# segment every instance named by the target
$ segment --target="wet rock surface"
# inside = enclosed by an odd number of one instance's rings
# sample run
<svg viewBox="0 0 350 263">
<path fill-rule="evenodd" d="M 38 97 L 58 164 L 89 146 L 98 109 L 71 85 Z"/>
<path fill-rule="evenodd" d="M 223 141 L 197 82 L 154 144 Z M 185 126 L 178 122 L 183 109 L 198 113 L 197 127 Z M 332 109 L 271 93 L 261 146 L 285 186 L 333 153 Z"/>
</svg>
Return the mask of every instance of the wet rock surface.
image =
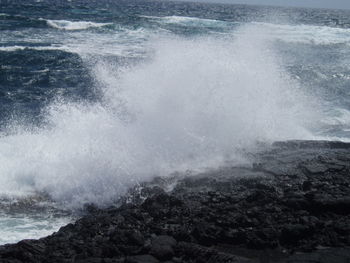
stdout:
<svg viewBox="0 0 350 263">
<path fill-rule="evenodd" d="M 0 247 L 0 262 L 128 262 L 132 263 L 145 262 L 262 262 L 288 262 L 292 263 L 311 262 L 350 262 L 350 144 L 338 142 L 306 141 L 276 142 L 269 150 L 253 155 L 252 165 L 243 167 L 226 167 L 196 175 L 179 177 L 175 186 L 171 191 L 164 191 L 165 179 L 158 179 L 133 191 L 121 206 L 107 209 L 89 209 L 89 213 L 74 223 L 61 228 L 56 234 L 37 240 L 24 240 L 19 243 Z"/>
</svg>

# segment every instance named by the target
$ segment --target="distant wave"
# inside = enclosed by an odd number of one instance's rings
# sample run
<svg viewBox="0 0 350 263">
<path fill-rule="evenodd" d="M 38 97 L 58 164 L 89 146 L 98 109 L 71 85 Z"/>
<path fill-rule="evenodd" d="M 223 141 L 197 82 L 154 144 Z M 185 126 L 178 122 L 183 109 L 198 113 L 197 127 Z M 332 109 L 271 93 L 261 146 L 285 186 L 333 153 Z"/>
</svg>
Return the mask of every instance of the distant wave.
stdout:
<svg viewBox="0 0 350 263">
<path fill-rule="evenodd" d="M 15 45 L 13 46 L 0 46 L 0 51 L 5 52 L 12 52 L 22 50 L 38 50 L 42 51 L 51 50 L 64 50 L 68 49 L 64 47 L 52 46 L 41 46 L 37 47 L 29 46 L 21 46 Z"/>
<path fill-rule="evenodd" d="M 252 22 L 253 25 L 259 26 L 265 29 L 264 33 L 268 32 L 269 36 L 273 39 L 281 40 L 286 42 L 301 43 L 308 43 L 321 45 L 344 44 L 350 44 L 350 29 L 331 27 L 327 26 L 301 25 L 294 25 L 266 23 L 256 22 Z"/>
<path fill-rule="evenodd" d="M 197 27 L 198 26 L 208 26 L 212 27 L 213 26 L 220 27 L 224 27 L 231 26 L 239 23 L 235 22 L 223 21 L 221 20 L 209 19 L 193 17 L 179 16 L 166 16 L 162 17 L 154 16 L 141 16 L 141 17 L 149 19 L 158 21 L 162 23 L 171 24 L 182 24 L 187 26 L 191 26 L 192 25 Z"/>
<path fill-rule="evenodd" d="M 298 25 L 292 25 L 261 22 L 252 22 L 248 23 L 263 29 L 263 34 L 269 34 L 270 40 L 278 40 L 286 42 L 323 45 L 342 44 L 350 44 L 350 29 L 325 26 L 306 25 L 302 24 Z M 162 17 L 152 16 L 142 16 L 142 17 L 159 22 L 161 24 L 176 24 L 191 27 L 212 27 L 229 29 L 228 34 L 236 34 L 233 30 L 235 25 L 243 25 L 243 23 L 228 21 L 181 16 L 166 16 Z"/>
<path fill-rule="evenodd" d="M 49 37 L 53 37 L 56 43 L 50 45 L 45 42 L 46 35 L 33 36 L 33 38 L 37 37 L 41 37 L 41 39 L 35 39 L 38 45 L 34 45 L 23 43 L 13 45 L 5 43 L 2 46 L 0 43 L 0 52 L 13 52 L 25 50 L 50 51 L 58 50 L 72 53 L 76 53 L 83 56 L 87 54 L 106 55 L 110 56 L 133 57 L 143 57 L 145 54 L 145 41 L 153 36 L 160 31 L 150 30 L 144 28 L 132 29 L 125 27 L 119 27 L 111 34 L 97 34 L 88 30 L 76 31 L 65 31 L 68 33 L 74 32 L 74 38 L 63 38 L 59 35 L 55 36 L 50 35 Z M 42 40 L 44 43 L 40 45 Z M 102 45 L 104 49 L 100 49 Z"/>
<path fill-rule="evenodd" d="M 194 21 L 205 22 L 223 22 L 223 21 L 211 19 L 207 19 L 194 17 L 178 16 L 162 16 L 164 17 L 156 16 L 140 16 L 142 17 L 150 19 L 157 19 L 175 23 L 182 22 Z"/>
<path fill-rule="evenodd" d="M 83 30 L 91 28 L 96 28 L 103 27 L 108 25 L 112 25 L 112 23 L 99 23 L 87 21 L 79 21 L 59 20 L 46 20 L 47 24 L 51 27 L 58 29 L 65 30 Z"/>
<path fill-rule="evenodd" d="M 59 20 L 53 20 L 41 18 L 33 18 L 25 16 L 19 15 L 12 15 L 4 13 L 0 13 L 0 17 L 4 17 L 5 20 L 9 19 L 18 21 L 19 25 L 23 27 L 44 27 L 48 26 L 52 28 L 63 30 L 71 31 L 78 30 L 84 30 L 92 28 L 98 28 L 114 24 L 112 23 L 102 23 L 87 21 L 81 21 Z"/>
</svg>

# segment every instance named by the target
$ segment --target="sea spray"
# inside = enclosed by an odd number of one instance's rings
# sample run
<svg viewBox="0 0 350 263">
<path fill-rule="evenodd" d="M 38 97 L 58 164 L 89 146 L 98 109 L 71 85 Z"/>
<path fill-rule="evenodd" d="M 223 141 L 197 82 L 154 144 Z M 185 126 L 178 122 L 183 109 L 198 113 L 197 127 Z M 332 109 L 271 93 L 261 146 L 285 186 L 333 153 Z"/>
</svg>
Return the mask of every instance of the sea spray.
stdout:
<svg viewBox="0 0 350 263">
<path fill-rule="evenodd" d="M 138 182 L 148 180 L 157 175 L 165 176 L 174 171 L 192 170 L 219 166 L 226 160 L 241 160 L 238 149 L 252 150 L 258 141 L 268 142 L 296 138 L 312 138 L 307 129 L 309 124 L 315 117 L 314 110 L 309 108 L 311 101 L 300 90 L 297 82 L 289 77 L 259 27 L 249 26 L 238 30 L 234 37 L 204 37 L 186 38 L 165 36 L 151 42 L 150 47 L 153 52 L 148 59 L 136 65 L 122 68 L 100 59 L 93 71 L 102 96 L 101 101 L 92 103 L 69 102 L 65 100 L 58 100 L 45 109 L 47 125 L 33 130 L 17 127 L 18 132 L 0 138 L 0 162 L 1 169 L 0 188 L 1 193 L 31 194 L 37 192 L 46 192 L 54 200 L 70 207 L 80 207 L 85 203 L 108 204 Z"/>
</svg>

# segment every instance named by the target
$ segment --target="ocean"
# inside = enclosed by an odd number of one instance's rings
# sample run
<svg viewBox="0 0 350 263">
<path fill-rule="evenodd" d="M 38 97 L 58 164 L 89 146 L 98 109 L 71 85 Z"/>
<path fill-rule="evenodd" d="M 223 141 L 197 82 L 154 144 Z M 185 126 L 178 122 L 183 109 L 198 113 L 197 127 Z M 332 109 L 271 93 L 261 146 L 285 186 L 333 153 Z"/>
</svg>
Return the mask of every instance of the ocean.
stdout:
<svg viewBox="0 0 350 263">
<path fill-rule="evenodd" d="M 75 219 L 86 204 L 95 204 L 102 207 L 110 205 L 132 187 L 157 176 L 166 176 L 176 172 L 193 171 L 246 162 L 243 154 L 278 140 L 301 139 L 350 141 L 350 11 L 337 10 L 290 8 L 160 1 L 99 1 L 57 0 L 27 1 L 0 0 L 0 244 L 11 243 L 27 238 L 37 238 L 48 235 Z"/>
</svg>

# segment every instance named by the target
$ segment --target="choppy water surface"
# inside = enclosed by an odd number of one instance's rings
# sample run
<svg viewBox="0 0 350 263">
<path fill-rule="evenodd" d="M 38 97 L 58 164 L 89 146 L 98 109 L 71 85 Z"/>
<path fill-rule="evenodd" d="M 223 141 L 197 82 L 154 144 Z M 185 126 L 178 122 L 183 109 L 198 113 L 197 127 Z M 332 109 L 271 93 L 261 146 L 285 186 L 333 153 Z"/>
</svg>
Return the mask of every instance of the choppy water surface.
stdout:
<svg viewBox="0 0 350 263">
<path fill-rule="evenodd" d="M 166 175 L 174 171 L 193 170 L 218 166 L 227 160 L 242 161 L 239 151 L 253 149 L 257 143 L 291 139 L 335 139 L 347 141 L 350 137 L 350 15 L 348 11 L 334 10 L 300 9 L 151 1 L 0 1 L 0 194 L 3 198 L 0 207 L 0 243 L 15 242 L 24 238 L 35 238 L 49 234 L 74 218 L 68 211 L 75 211 L 87 203 L 107 205 L 124 193 L 128 187 L 158 175 Z M 45 202 L 35 197 L 45 195 Z"/>
</svg>

